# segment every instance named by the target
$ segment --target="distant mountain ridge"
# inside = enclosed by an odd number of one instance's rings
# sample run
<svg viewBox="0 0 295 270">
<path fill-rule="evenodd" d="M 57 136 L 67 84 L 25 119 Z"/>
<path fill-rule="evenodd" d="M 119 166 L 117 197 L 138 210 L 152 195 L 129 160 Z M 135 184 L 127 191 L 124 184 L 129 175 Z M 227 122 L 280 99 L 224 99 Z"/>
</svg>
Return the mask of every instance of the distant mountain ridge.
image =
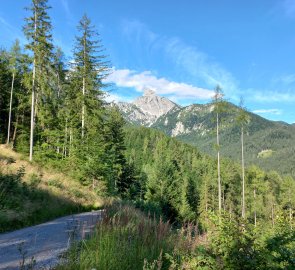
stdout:
<svg viewBox="0 0 295 270">
<path fill-rule="evenodd" d="M 131 103 L 118 103 L 118 107 L 127 121 L 133 124 L 154 128 L 162 131 L 168 135 L 190 144 L 196 146 L 201 150 L 215 156 L 214 144 L 215 146 L 215 127 L 214 104 L 194 104 L 184 107 L 178 105 L 166 98 L 157 96 L 153 91 L 147 90 L 142 97 L 140 97 Z M 245 137 L 245 151 L 246 161 L 248 165 L 255 164 L 266 170 L 276 170 L 282 173 L 295 175 L 295 125 L 291 125 L 281 121 L 271 121 L 253 113 L 247 112 L 251 118 L 250 124 L 246 128 L 247 134 Z M 222 123 L 220 132 L 221 148 L 221 152 L 223 156 L 239 161 L 241 153 L 240 146 L 240 129 L 236 122 L 236 116 L 240 108 L 228 102 L 228 111 L 221 116 Z M 266 155 L 262 153 L 269 153 Z"/>
<path fill-rule="evenodd" d="M 181 107 L 167 98 L 158 96 L 153 90 L 147 89 L 144 91 L 144 95 L 138 98 L 131 103 L 124 102 L 120 102 L 117 104 L 124 117 L 131 123 L 143 125 L 149 127 L 155 123 L 158 118 L 166 114 L 173 109 L 177 109 Z"/>
</svg>

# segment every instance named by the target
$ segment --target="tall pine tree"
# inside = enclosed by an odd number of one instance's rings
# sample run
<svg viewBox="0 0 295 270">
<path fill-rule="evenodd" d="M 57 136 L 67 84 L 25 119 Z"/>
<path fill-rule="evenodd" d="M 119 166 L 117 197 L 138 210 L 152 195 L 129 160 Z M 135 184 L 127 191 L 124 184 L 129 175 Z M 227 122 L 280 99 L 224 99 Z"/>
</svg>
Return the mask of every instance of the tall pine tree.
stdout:
<svg viewBox="0 0 295 270">
<path fill-rule="evenodd" d="M 48 78 L 51 66 L 52 50 L 53 49 L 51 32 L 52 28 L 50 19 L 48 12 L 49 7 L 46 0 L 32 0 L 32 4 L 28 9 L 32 14 L 24 20 L 26 20 L 26 24 L 24 28 L 24 32 L 28 40 L 26 48 L 32 52 L 33 61 L 32 72 L 32 79 L 31 86 L 32 90 L 31 97 L 31 112 L 30 135 L 30 162 L 33 158 L 34 132 L 36 116 L 39 114 L 38 107 L 46 107 L 47 98 L 50 94 L 51 89 L 48 86 Z M 47 118 L 43 112 L 43 121 Z"/>
</svg>

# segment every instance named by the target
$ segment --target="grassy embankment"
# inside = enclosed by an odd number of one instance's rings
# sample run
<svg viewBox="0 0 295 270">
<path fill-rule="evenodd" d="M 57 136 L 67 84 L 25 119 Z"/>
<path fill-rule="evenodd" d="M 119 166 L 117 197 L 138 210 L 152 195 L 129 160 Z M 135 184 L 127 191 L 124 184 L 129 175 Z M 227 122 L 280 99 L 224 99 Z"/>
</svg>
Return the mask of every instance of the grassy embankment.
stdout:
<svg viewBox="0 0 295 270">
<path fill-rule="evenodd" d="M 28 162 L 24 156 L 15 152 L 3 145 L 0 145 L 0 233 L 3 232 L 28 226 L 46 221 L 61 216 L 88 210 L 95 208 L 99 208 L 103 203 L 102 199 L 98 196 L 88 187 L 82 185 L 77 181 L 63 174 L 50 169 L 44 169 L 37 164 Z"/>
<path fill-rule="evenodd" d="M 113 204 L 112 206 L 106 207 L 102 221 L 97 226 L 96 230 L 90 239 L 81 242 L 74 245 L 66 255 L 64 263 L 57 267 L 57 270 L 91 269 L 112 270 L 122 269 L 127 270 L 135 270 L 142 269 L 146 270 L 157 269 L 179 269 L 180 263 L 182 266 L 182 255 L 192 253 L 200 243 L 205 244 L 206 242 L 203 237 L 199 235 L 196 227 L 190 225 L 180 230 L 173 230 L 169 223 L 144 214 L 144 213 L 130 205 Z"/>
</svg>

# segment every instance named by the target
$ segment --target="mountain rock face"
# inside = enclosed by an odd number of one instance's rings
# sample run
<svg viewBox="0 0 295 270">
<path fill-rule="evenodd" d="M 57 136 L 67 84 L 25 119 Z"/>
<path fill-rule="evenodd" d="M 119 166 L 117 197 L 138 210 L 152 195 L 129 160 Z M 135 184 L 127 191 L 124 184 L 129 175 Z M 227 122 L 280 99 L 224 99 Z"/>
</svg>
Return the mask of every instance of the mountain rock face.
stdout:
<svg viewBox="0 0 295 270">
<path fill-rule="evenodd" d="M 184 107 L 179 106 L 166 98 L 157 96 L 154 91 L 148 90 L 140 97 L 131 103 L 125 103 L 121 102 L 117 104 L 125 119 L 131 123 L 154 128 L 160 130 L 170 136 L 192 145 L 196 146 L 202 151 L 212 155 L 216 154 L 214 146 L 216 143 L 216 137 L 214 105 L 210 104 L 195 104 Z M 255 114 L 248 112 L 251 119 L 250 123 L 245 128 L 246 132 L 245 137 L 245 157 L 247 165 L 255 164 L 266 170 L 276 170 L 284 174 L 295 174 L 295 125 L 267 120 Z M 220 115 L 220 133 L 221 153 L 223 157 L 227 157 L 239 162 L 241 156 L 240 133 L 240 128 L 236 120 L 240 108 L 228 102 L 227 107 L 227 112 Z M 272 155 L 264 155 L 258 154 L 267 149 Z"/>
<path fill-rule="evenodd" d="M 154 124 L 157 120 L 161 116 L 166 114 L 173 109 L 181 107 L 164 97 L 157 96 L 153 90 L 148 89 L 144 91 L 144 95 L 138 98 L 134 101 L 132 103 L 120 102 L 117 104 L 119 108 L 126 120 L 132 123 L 137 124 L 143 125 L 148 127 Z"/>
</svg>

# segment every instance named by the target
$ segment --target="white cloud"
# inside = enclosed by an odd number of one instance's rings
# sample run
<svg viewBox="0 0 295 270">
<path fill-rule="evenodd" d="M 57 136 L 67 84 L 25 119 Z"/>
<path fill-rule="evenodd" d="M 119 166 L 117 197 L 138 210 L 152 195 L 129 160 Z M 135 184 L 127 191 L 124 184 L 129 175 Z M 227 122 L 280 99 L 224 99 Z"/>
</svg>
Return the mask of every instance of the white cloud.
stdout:
<svg viewBox="0 0 295 270">
<path fill-rule="evenodd" d="M 107 82 L 115 83 L 119 87 L 130 87 L 134 88 L 137 92 L 143 92 L 145 88 L 153 89 L 157 93 L 161 95 L 166 95 L 170 96 L 175 99 L 199 99 L 206 100 L 210 99 L 214 95 L 213 91 L 206 89 L 197 87 L 189 84 L 178 82 L 170 81 L 165 78 L 159 78 L 155 76 L 149 71 L 145 71 L 141 73 L 127 69 L 120 69 L 118 70 L 114 69 L 111 75 L 108 77 Z"/>
<path fill-rule="evenodd" d="M 280 83 L 278 84 L 284 83 L 282 84 L 288 85 L 293 84 L 295 81 L 295 74 L 286 74 L 288 75 L 283 75 L 279 77 L 274 79 L 273 82 L 276 83 Z"/>
<path fill-rule="evenodd" d="M 111 93 L 106 93 L 105 100 L 105 101 L 110 103 L 113 102 L 117 103 L 117 102 L 121 101 L 130 102 L 131 100 L 131 99 L 126 97 Z"/>
<path fill-rule="evenodd" d="M 282 114 L 282 110 L 276 109 L 257 109 L 259 110 L 254 110 L 253 113 L 260 114 L 269 114 L 280 115 Z"/>
<path fill-rule="evenodd" d="M 221 86 L 227 95 L 231 95 L 236 94 L 238 90 L 237 81 L 231 73 L 225 69 L 222 65 L 217 62 L 213 60 L 205 53 L 201 51 L 194 47 L 190 46 L 186 44 L 178 38 L 173 38 L 168 41 L 165 50 L 168 55 L 169 55 L 176 65 L 183 69 L 201 82 L 205 83 L 209 87 L 213 88 L 218 84 Z"/>
<path fill-rule="evenodd" d="M 234 95 L 239 96 L 238 89 L 238 82 L 230 72 L 219 63 L 197 48 L 187 44 L 177 37 L 167 37 L 153 32 L 144 24 L 138 21 L 125 21 L 123 25 L 123 32 L 128 40 L 134 45 L 135 44 L 141 49 L 144 55 L 150 55 L 155 51 L 160 52 L 178 68 L 179 73 L 185 72 L 185 76 L 189 75 L 198 85 L 203 85 L 207 88 L 213 88 L 218 84 L 221 86 L 226 94 L 234 98 Z"/>
<path fill-rule="evenodd" d="M 295 93 L 293 93 L 290 91 L 282 93 L 283 92 L 265 91 L 254 91 L 254 93 L 247 93 L 250 94 L 250 99 L 259 102 L 269 103 L 276 102 L 285 102 L 283 103 L 294 102 L 295 100 Z"/>
</svg>

